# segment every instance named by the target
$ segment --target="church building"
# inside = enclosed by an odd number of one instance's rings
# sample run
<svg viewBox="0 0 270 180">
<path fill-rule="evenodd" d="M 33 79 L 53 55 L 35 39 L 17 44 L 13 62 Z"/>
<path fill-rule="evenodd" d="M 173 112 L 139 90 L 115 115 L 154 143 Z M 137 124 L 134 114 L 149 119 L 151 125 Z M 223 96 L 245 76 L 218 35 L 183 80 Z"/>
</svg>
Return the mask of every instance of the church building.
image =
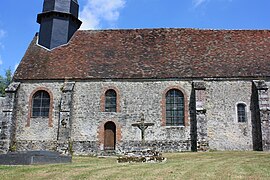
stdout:
<svg viewBox="0 0 270 180">
<path fill-rule="evenodd" d="M 0 140 L 0 152 L 17 151 L 47 150 L 78 154 L 96 154 L 106 151 L 124 152 L 141 147 L 141 130 L 131 125 L 144 118 L 146 122 L 154 124 L 145 130 L 145 146 L 154 148 L 159 151 L 165 152 L 224 150 L 247 150 L 270 151 L 270 89 L 270 30 L 210 30 L 175 28 L 98 30 L 78 30 L 82 22 L 78 18 L 79 6 L 77 0 L 44 0 L 43 11 L 37 17 L 37 21 L 40 25 L 40 29 L 31 42 L 14 75 L 13 81 L 6 90 L 7 96 L 1 101 L 0 114 L 2 125 Z"/>
</svg>

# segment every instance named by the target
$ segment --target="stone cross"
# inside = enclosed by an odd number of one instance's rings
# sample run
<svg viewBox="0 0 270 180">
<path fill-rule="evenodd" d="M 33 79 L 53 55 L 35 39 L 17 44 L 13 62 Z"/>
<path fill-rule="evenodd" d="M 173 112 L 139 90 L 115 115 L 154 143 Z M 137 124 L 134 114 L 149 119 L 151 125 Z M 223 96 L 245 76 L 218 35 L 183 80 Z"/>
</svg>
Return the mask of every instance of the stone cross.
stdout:
<svg viewBox="0 0 270 180">
<path fill-rule="evenodd" d="M 132 126 L 138 127 L 141 131 L 141 141 L 143 143 L 141 143 L 143 147 L 145 144 L 145 131 L 149 126 L 153 126 L 155 124 L 153 123 L 146 123 L 145 120 L 143 112 L 141 115 L 141 120 L 137 122 L 132 124 Z"/>
</svg>

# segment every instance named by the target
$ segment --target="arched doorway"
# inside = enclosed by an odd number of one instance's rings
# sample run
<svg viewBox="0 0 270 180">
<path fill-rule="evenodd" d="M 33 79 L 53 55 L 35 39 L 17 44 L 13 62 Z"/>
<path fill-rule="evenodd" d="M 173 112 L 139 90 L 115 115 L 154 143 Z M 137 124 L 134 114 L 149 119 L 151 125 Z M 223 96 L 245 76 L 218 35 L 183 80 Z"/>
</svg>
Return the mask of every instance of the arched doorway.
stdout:
<svg viewBox="0 0 270 180">
<path fill-rule="evenodd" d="M 116 127 L 115 123 L 114 123 L 110 121 L 108 122 L 104 125 L 104 150 L 115 150 L 116 138 Z"/>
</svg>

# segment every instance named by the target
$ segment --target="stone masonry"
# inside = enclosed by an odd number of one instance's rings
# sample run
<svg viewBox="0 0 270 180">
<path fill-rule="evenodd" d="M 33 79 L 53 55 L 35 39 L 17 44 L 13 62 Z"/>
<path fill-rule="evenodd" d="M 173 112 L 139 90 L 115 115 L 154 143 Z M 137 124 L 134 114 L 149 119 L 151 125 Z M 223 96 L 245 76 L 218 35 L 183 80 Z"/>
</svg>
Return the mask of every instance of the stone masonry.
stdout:
<svg viewBox="0 0 270 180">
<path fill-rule="evenodd" d="M 181 82 L 173 81 L 140 82 L 142 81 L 134 82 L 123 81 L 121 82 L 76 82 L 73 98 L 73 120 L 72 137 L 74 142 L 88 142 L 89 145 L 94 144 L 94 147 L 88 147 L 89 151 L 91 151 L 96 147 L 98 151 L 103 149 L 102 133 L 97 140 L 97 134 L 103 131 L 98 128 L 105 128 L 99 125 L 109 121 L 114 122 L 118 128 L 121 134 L 117 140 L 116 150 L 123 151 L 139 147 L 141 142 L 140 131 L 138 128 L 132 127 L 131 124 L 139 120 L 141 113 L 144 113 L 147 122 L 153 122 L 154 126 L 148 128 L 146 132 L 146 144 L 148 144 L 164 151 L 185 151 L 190 150 L 190 128 L 189 123 L 182 127 L 167 127 L 162 124 L 162 95 L 167 88 L 171 86 L 173 87 L 177 86 L 184 89 L 186 94 L 190 94 L 191 88 L 190 82 L 186 81 Z M 100 108 L 102 91 L 105 88 L 116 87 L 119 91 L 121 99 L 120 102 L 120 111 L 116 113 L 106 112 L 101 112 Z M 77 152 L 81 154 L 86 152 Z M 96 141 L 98 143 L 92 143 Z"/>
<path fill-rule="evenodd" d="M 270 109 L 269 100 L 268 87 L 265 81 L 259 80 L 255 80 L 257 81 L 253 81 L 254 89 L 254 101 L 257 102 L 254 106 L 255 112 L 258 113 L 254 116 L 257 119 L 253 122 L 255 123 L 253 130 L 255 132 L 256 138 L 254 138 L 254 145 L 256 142 L 256 146 L 255 149 L 258 150 L 270 150 Z"/>
<path fill-rule="evenodd" d="M 14 82 L 10 84 L 6 90 L 6 96 L 5 98 L 3 107 L 2 112 L 3 113 L 2 126 L 0 138 L 0 148 L 1 146 L 0 152 L 4 153 L 15 150 L 16 144 L 16 126 L 17 128 L 16 119 L 16 114 L 17 94 L 17 89 L 19 88 L 20 84 L 21 83 L 19 83 Z"/>
<path fill-rule="evenodd" d="M 60 111 L 59 114 L 58 132 L 58 136 L 57 138 L 58 142 L 57 151 L 64 153 L 72 153 L 70 147 L 72 142 L 71 141 L 71 129 L 72 125 L 70 115 L 71 117 L 72 99 L 72 95 L 75 82 L 65 82 L 63 87 L 62 90 L 62 94 L 59 106 Z"/>
<path fill-rule="evenodd" d="M 17 151 L 34 150 L 49 150 L 56 151 L 57 149 L 58 126 L 59 122 L 60 112 L 59 106 L 61 101 L 62 91 L 64 85 L 64 81 L 62 82 L 47 82 L 25 83 L 21 83 L 21 85 L 17 92 L 18 96 L 17 106 L 16 111 L 17 117 L 16 121 L 17 121 L 16 137 Z M 50 91 L 52 104 L 50 115 L 51 114 L 50 118 L 39 117 L 31 118 L 30 114 L 31 106 L 31 98 L 32 92 L 35 92 L 37 90 L 43 90 Z"/>
<path fill-rule="evenodd" d="M 2 121 L 4 117 L 3 112 L 3 108 L 5 100 L 5 97 L 0 97 L 0 133 L 1 135 L 2 127 Z"/>
<path fill-rule="evenodd" d="M 252 133 L 252 123 L 250 106 L 251 106 L 252 85 L 252 81 L 237 80 L 235 81 L 232 80 L 222 81 L 221 80 L 217 81 L 213 79 L 206 79 L 206 105 L 205 103 L 207 122 L 207 134 L 209 142 L 209 148 L 215 150 L 253 150 Z M 237 110 L 236 108 L 238 103 L 242 103 L 246 104 L 246 110 L 247 122 L 238 122 L 237 117 Z"/>
<path fill-rule="evenodd" d="M 15 134 L 13 139 L 9 136 L 14 142 L 17 151 L 28 150 L 51 150 L 58 151 L 62 153 L 87 154 L 95 154 L 104 151 L 104 126 L 106 122 L 113 122 L 116 126 L 116 152 L 120 152 L 133 150 L 141 146 L 140 130 L 130 125 L 139 120 L 141 113 L 144 113 L 146 121 L 154 123 L 154 126 L 148 128 L 145 135 L 146 141 L 146 146 L 152 147 L 159 151 L 166 152 L 188 151 L 192 150 L 199 151 L 203 151 L 211 149 L 216 150 L 254 150 L 254 136 L 260 136 L 260 132 L 254 132 L 254 119 L 252 115 L 255 111 L 251 109 L 254 93 L 252 90 L 254 82 L 247 80 L 240 80 L 234 81 L 228 80 L 204 79 L 204 81 L 170 80 L 166 81 L 155 80 L 135 81 L 82 81 L 70 82 L 66 81 L 58 82 L 27 82 L 21 83 L 17 90 L 17 99 L 12 106 L 16 106 L 16 111 L 11 112 L 15 114 L 13 123 L 16 123 Z M 163 122 L 164 117 L 162 111 L 164 107 L 163 95 L 169 88 L 179 88 L 183 92 L 186 101 L 185 104 L 187 121 L 184 126 L 166 126 Z M 53 105 L 51 110 L 52 114 L 51 120 L 48 118 L 29 118 L 29 111 L 31 95 L 37 89 L 46 89 L 51 92 Z M 119 111 L 115 112 L 103 112 L 101 107 L 104 90 L 113 87 L 118 90 L 119 98 Z M 245 103 L 247 108 L 247 122 L 238 122 L 237 117 L 237 111 L 236 107 L 238 103 Z M 261 137 L 265 145 L 269 141 L 269 126 L 263 120 Z M 262 101 L 265 103 L 269 105 L 269 101 Z M 266 146 L 264 145 L 264 150 L 268 150 Z M 262 104 L 259 100 L 257 104 Z M 5 146 L 6 151 L 9 148 Z"/>
<path fill-rule="evenodd" d="M 194 93 L 195 103 L 194 108 L 195 106 L 195 111 L 194 113 L 196 114 L 194 118 L 193 126 L 194 128 L 192 132 L 193 132 L 195 137 L 193 137 L 195 140 L 194 149 L 192 150 L 207 151 L 209 148 L 209 144 L 207 134 L 207 126 L 206 107 L 205 109 L 206 101 L 206 91 L 205 82 L 201 81 L 194 81 L 193 83 Z"/>
</svg>

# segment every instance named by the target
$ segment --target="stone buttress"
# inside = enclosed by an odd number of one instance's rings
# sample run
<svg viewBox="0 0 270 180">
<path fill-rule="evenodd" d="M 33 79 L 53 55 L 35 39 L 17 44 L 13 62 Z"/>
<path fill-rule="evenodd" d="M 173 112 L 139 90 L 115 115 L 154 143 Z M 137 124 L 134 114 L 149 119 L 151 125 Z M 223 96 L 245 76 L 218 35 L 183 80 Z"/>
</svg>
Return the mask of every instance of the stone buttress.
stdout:
<svg viewBox="0 0 270 180">
<path fill-rule="evenodd" d="M 58 141 L 57 151 L 58 151 L 65 154 L 72 153 L 72 143 L 70 138 L 71 136 L 71 127 L 72 129 L 71 122 L 71 117 L 70 119 L 71 114 L 72 98 L 73 90 L 75 83 L 76 82 L 65 82 L 63 87 L 62 92 L 59 108 L 59 117 L 58 130 L 57 143 Z"/>
<path fill-rule="evenodd" d="M 9 151 L 15 150 L 16 148 L 15 140 L 16 124 L 16 113 L 17 95 L 17 91 L 20 85 L 20 83 L 16 82 L 12 82 L 8 87 L 5 91 L 6 91 L 6 96 L 3 109 L 2 132 L 1 130 L 0 141 L 0 153 L 6 153 Z"/>
<path fill-rule="evenodd" d="M 270 150 L 270 111 L 269 102 L 268 87 L 265 82 L 266 81 L 258 80 L 254 80 L 253 83 L 253 94 L 254 104 L 253 109 L 254 113 L 253 118 L 253 142 L 254 150 Z"/>
<path fill-rule="evenodd" d="M 193 146 L 193 151 L 207 151 L 209 148 L 207 130 L 207 120 L 205 104 L 206 104 L 206 94 L 205 89 L 206 91 L 205 83 L 202 81 L 193 81 L 193 88 L 195 108 L 194 110 L 192 135 L 195 143 Z"/>
</svg>

